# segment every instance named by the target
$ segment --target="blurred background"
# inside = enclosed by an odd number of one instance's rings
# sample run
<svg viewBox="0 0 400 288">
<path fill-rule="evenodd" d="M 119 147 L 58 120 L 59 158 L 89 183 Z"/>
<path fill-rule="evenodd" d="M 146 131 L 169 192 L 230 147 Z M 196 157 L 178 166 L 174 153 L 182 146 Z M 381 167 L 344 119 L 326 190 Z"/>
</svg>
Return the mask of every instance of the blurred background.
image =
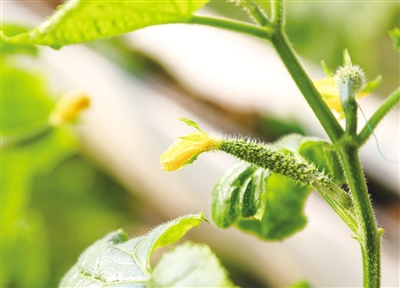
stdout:
<svg viewBox="0 0 400 288">
<path fill-rule="evenodd" d="M 288 133 L 296 133 L 327 138 L 269 43 L 247 36 L 202 26 L 173 24 L 146 28 L 126 35 L 82 45 L 69 46 L 56 51 L 46 47 L 37 48 L 21 47 L 17 52 L 2 42 L 2 144 L 8 138 L 35 133 L 37 137 L 18 145 L 2 147 L 1 191 L 2 195 L 2 287 L 55 287 L 83 250 L 110 231 L 123 227 L 132 237 L 145 233 L 156 225 L 187 213 L 204 212 L 210 220 L 210 193 L 215 182 L 234 161 L 230 156 L 219 154 L 202 155 L 196 162 L 179 172 L 169 173 L 162 171 L 159 165 L 159 157 L 177 137 L 192 131 L 174 118 L 187 117 L 199 123 L 203 130 L 236 135 L 245 135 L 271 142 Z M 234 229 L 219 230 L 211 223 L 189 232 L 185 239 L 208 244 L 227 268 L 235 284 L 244 287 L 285 287 L 301 279 L 307 279 L 316 287 L 358 287 L 362 284 L 360 251 L 357 242 L 351 238 L 351 232 L 314 191 L 309 197 L 305 210 L 309 223 L 303 231 L 279 243 L 264 242 Z M 342 50 L 348 48 L 353 61 L 363 67 L 369 80 L 381 74 L 384 80 L 374 94 L 360 101 L 363 110 L 369 118 L 382 100 L 400 85 L 400 58 L 387 31 L 399 26 L 400 5 L 386 1 L 362 2 L 291 1 L 287 3 L 287 32 L 307 71 L 314 80 L 325 77 L 318 63 L 323 59 L 332 70 L 342 63 Z M 384 287 L 399 287 L 399 221 L 400 215 L 399 166 L 386 162 L 379 153 L 375 141 L 371 138 L 361 153 L 378 222 L 386 229 L 382 247 Z M 43 21 L 62 1 L 2 1 L 2 29 L 9 35 L 34 27 Z M 92 105 L 76 126 L 59 128 L 52 132 L 40 131 L 40 127 L 46 122 L 57 98 L 70 91 L 81 91 L 90 94 Z M 399 160 L 399 110 L 395 109 L 375 131 L 383 154 L 393 161 Z M 198 14 L 210 14 L 250 21 L 243 11 L 231 3 L 212 1 Z"/>
</svg>

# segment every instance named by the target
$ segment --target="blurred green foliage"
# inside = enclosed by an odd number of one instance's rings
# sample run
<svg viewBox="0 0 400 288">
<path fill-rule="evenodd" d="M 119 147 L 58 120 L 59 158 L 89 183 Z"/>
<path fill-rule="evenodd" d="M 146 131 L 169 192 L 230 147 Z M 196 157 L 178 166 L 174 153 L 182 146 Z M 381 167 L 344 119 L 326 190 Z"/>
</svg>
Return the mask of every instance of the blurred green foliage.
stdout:
<svg viewBox="0 0 400 288">
<path fill-rule="evenodd" d="M 60 278 L 72 265 L 82 250 L 110 231 L 120 227 L 129 227 L 132 231 L 131 225 L 140 221 L 140 201 L 127 192 L 110 177 L 79 155 L 79 140 L 73 128 L 65 127 L 47 129 L 47 119 L 54 105 L 54 94 L 48 90 L 47 80 L 41 71 L 31 71 L 16 65 L 14 61 L 19 54 L 38 55 L 38 49 L 31 46 L 8 44 L 2 41 L 1 126 L 2 145 L 6 136 L 18 140 L 19 136 L 29 136 L 30 141 L 18 142 L 18 145 L 3 147 L 1 151 L 2 245 L 0 286 L 5 287 L 53 287 L 58 285 Z M 384 1 L 370 2 L 316 1 L 308 4 L 302 1 L 287 1 L 287 31 L 295 49 L 305 58 L 317 62 L 324 59 L 331 68 L 341 65 L 343 49 L 348 48 L 355 62 L 364 68 L 369 77 L 382 73 L 385 84 L 378 89 L 384 97 L 399 85 L 399 52 L 394 50 L 388 31 L 398 25 L 400 10 L 398 3 Z M 209 7 L 235 19 L 249 19 L 243 10 L 231 4 L 215 0 L 210 2 Z M 28 30 L 22 26 L 2 24 L 2 29 L 6 35 L 12 36 Z M 37 60 L 40 67 L 40 54 Z"/>
<path fill-rule="evenodd" d="M 95 241 L 116 228 L 125 227 L 129 232 L 136 231 L 134 225 L 140 217 L 140 201 L 135 198 L 113 179 L 91 163 L 80 156 L 75 155 L 62 162 L 50 173 L 37 177 L 32 184 L 32 197 L 31 206 L 41 211 L 49 240 L 48 249 L 51 264 L 49 285 L 56 286 L 64 274 L 77 260 L 78 255 Z"/>
<path fill-rule="evenodd" d="M 396 28 L 390 31 L 390 35 L 391 35 L 394 41 L 394 46 L 396 49 L 400 49 L 400 29 L 398 28 Z"/>
<path fill-rule="evenodd" d="M 2 261 L 6 264 L 2 266 L 2 286 L 40 286 L 48 277 L 48 271 L 50 266 L 47 245 L 48 241 L 42 215 L 39 210 L 30 207 L 32 181 L 36 175 L 48 173 L 61 161 L 75 152 L 77 147 L 77 140 L 75 134 L 68 129 L 58 128 L 50 129 L 45 133 L 35 134 L 35 130 L 46 123 L 46 119 L 51 111 L 52 101 L 42 85 L 42 78 L 31 72 L 25 71 L 15 67 L 13 68 L 3 65 L 3 72 L 1 100 L 2 105 L 1 110 L 2 136 L 13 134 L 15 145 L 2 147 L 1 159 L 2 227 L 3 231 L 2 244 L 3 252 Z M 32 141 L 17 143 L 20 138 L 16 133 L 29 133 L 28 129 L 33 130 L 33 134 Z"/>
<path fill-rule="evenodd" d="M 125 190 L 108 176 L 78 156 L 79 148 L 79 140 L 74 128 L 66 126 L 52 127 L 48 124 L 48 118 L 54 106 L 55 97 L 48 87 L 48 82 L 42 70 L 23 67 L 20 54 L 36 55 L 36 48 L 26 50 L 24 45 L 3 45 L 1 63 L 2 68 L 1 99 L 1 221 L 2 220 L 1 287 L 56 287 L 61 277 L 75 261 L 80 252 L 95 240 L 103 236 L 111 230 L 132 224 L 135 218 L 135 210 L 132 206 L 135 201 Z M 37 67 L 41 66 L 40 57 L 31 62 Z M 11 32 L 14 26 L 4 26 Z M 15 27 L 16 31 L 23 31 L 22 27 Z"/>
</svg>

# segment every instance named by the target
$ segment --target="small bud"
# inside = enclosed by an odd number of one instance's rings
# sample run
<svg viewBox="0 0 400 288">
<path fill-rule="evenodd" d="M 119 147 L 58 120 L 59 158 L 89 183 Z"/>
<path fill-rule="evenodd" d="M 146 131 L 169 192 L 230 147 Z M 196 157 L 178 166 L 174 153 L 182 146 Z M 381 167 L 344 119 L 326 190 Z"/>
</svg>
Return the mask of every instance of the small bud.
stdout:
<svg viewBox="0 0 400 288">
<path fill-rule="evenodd" d="M 324 79 L 314 81 L 314 85 L 321 94 L 325 102 L 331 109 L 341 113 L 341 117 L 344 117 L 343 111 L 342 102 L 346 102 L 347 98 L 341 99 L 341 94 L 351 95 L 358 99 L 367 95 L 373 91 L 379 84 L 379 78 L 366 84 L 366 79 L 364 71 L 357 65 L 345 65 L 337 70 L 335 77 L 326 66 L 324 62 L 322 64 L 327 75 Z M 351 90 L 345 93 L 338 91 L 346 88 L 351 88 Z"/>
<path fill-rule="evenodd" d="M 79 116 L 83 110 L 87 109 L 90 105 L 90 99 L 86 93 L 72 93 L 64 95 L 60 98 L 55 107 L 49 118 L 50 125 L 57 126 L 69 122 L 75 121 Z"/>
<path fill-rule="evenodd" d="M 366 77 L 364 71 L 357 65 L 346 65 L 342 67 L 341 67 L 337 70 L 334 78 L 337 85 L 338 86 L 342 85 L 344 83 L 348 80 L 352 81 L 354 92 L 355 93 L 356 93 L 360 92 L 362 88 L 366 85 Z"/>
</svg>

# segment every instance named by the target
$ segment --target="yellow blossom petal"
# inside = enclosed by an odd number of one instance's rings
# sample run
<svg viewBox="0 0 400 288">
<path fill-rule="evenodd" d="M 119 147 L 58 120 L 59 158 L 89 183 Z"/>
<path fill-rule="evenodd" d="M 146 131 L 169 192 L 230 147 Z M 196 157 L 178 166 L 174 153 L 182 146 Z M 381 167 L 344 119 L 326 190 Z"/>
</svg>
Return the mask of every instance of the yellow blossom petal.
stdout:
<svg viewBox="0 0 400 288">
<path fill-rule="evenodd" d="M 326 77 L 322 79 L 314 81 L 314 85 L 324 98 L 328 99 L 331 98 L 335 98 L 339 97 L 339 91 L 333 77 Z"/>
<path fill-rule="evenodd" d="M 204 132 L 200 130 L 199 132 L 194 133 L 181 137 L 161 156 L 160 161 L 163 170 L 170 171 L 179 170 L 185 166 L 192 163 L 201 153 L 217 149 L 221 146 L 222 140 L 217 138 L 215 138 Z"/>
<path fill-rule="evenodd" d="M 49 119 L 50 123 L 55 126 L 68 122 L 72 122 L 76 120 L 82 111 L 90 106 L 90 100 L 87 94 L 83 93 L 71 93 L 61 97 L 57 103 Z"/>
<path fill-rule="evenodd" d="M 343 112 L 341 103 L 340 98 L 339 90 L 335 82 L 333 77 L 328 76 L 320 80 L 317 80 L 313 81 L 313 82 L 315 86 L 322 96 L 322 97 L 330 109 L 335 110 L 335 111 L 339 113 Z M 358 99 L 359 99 L 370 94 L 370 92 L 365 92 L 361 91 L 354 96 Z"/>
</svg>

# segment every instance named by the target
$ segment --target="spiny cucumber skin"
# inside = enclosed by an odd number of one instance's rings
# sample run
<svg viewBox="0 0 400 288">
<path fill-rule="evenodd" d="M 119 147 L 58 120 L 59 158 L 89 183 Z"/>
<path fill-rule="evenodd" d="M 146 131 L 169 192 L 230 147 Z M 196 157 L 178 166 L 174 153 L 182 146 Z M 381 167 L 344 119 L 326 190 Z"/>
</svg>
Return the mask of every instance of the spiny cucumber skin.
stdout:
<svg viewBox="0 0 400 288">
<path fill-rule="evenodd" d="M 219 149 L 240 159 L 279 174 L 289 177 L 306 185 L 314 185 L 316 181 L 322 186 L 327 186 L 330 181 L 328 177 L 318 171 L 316 167 L 310 163 L 304 162 L 296 158 L 291 155 L 287 155 L 280 151 L 261 144 L 255 143 L 248 140 L 238 139 L 223 140 L 221 147 Z"/>
</svg>

